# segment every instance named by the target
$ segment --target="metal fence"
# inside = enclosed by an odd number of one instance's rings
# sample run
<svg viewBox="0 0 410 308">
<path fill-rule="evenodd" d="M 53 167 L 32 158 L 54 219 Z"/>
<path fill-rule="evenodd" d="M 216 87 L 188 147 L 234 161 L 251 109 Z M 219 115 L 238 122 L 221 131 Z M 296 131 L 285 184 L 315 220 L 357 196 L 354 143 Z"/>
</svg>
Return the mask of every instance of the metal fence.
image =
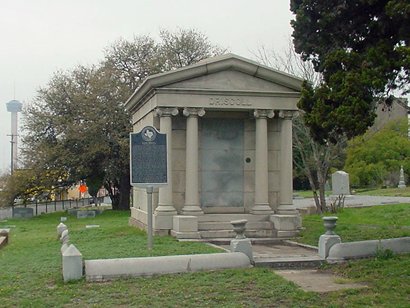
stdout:
<svg viewBox="0 0 410 308">
<path fill-rule="evenodd" d="M 28 203 L 25 205 L 15 205 L 14 208 L 32 208 L 34 216 L 40 215 L 44 213 L 50 213 L 59 211 L 63 211 L 67 209 L 88 206 L 92 204 L 93 198 L 82 198 L 84 199 L 69 200 L 41 201 L 43 202 L 36 201 L 32 203 Z M 13 217 L 13 206 L 8 208 L 0 209 L 0 219 L 5 219 Z"/>
</svg>

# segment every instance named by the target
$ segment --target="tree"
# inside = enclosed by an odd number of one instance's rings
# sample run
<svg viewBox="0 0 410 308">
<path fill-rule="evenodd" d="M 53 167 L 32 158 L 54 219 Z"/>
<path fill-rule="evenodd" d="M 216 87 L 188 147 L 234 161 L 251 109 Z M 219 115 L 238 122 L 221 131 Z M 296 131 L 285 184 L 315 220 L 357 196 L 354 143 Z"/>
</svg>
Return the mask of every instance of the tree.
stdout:
<svg viewBox="0 0 410 308">
<path fill-rule="evenodd" d="M 114 209 L 129 209 L 129 186 L 128 149 L 128 133 L 130 126 L 128 115 L 124 111 L 121 101 L 126 101 L 120 84 L 116 84 L 115 79 L 104 68 L 79 66 L 70 72 L 57 72 L 46 87 L 40 89 L 36 98 L 25 112 L 25 129 L 27 133 L 23 140 L 25 145 L 24 152 L 26 158 L 27 166 L 34 170 L 42 170 L 46 172 L 53 170 L 58 170 L 61 178 L 69 182 L 76 182 L 82 179 L 86 179 L 98 187 L 105 186 L 109 192 Z"/>
<path fill-rule="evenodd" d="M 344 156 L 344 147 L 346 143 L 346 138 L 341 137 L 337 142 L 333 143 L 327 142 L 323 144 L 316 141 L 313 137 L 311 132 L 305 123 L 306 119 L 306 115 L 302 110 L 296 119 L 293 120 L 293 156 L 294 170 L 298 174 L 302 174 L 307 178 L 314 197 L 317 212 L 321 213 L 327 210 L 325 191 L 325 187 L 331 167 L 340 166 Z M 281 54 L 274 51 L 268 51 L 263 47 L 259 49 L 256 56 L 262 62 L 272 67 L 300 77 L 308 81 L 312 86 L 317 85 L 322 81 L 322 74 L 315 72 L 312 63 L 308 61 L 302 61 L 295 51 L 292 43 L 290 43 L 288 48 Z"/>
<path fill-rule="evenodd" d="M 316 71 L 322 74 L 323 82 L 314 88 L 308 83 L 304 84 L 299 107 L 306 112 L 306 124 L 310 127 L 313 137 L 322 142 L 329 140 L 336 143 L 339 135 L 343 134 L 350 138 L 364 133 L 373 122 L 375 117 L 375 102 L 379 97 L 384 102 L 391 103 L 393 93 L 398 90 L 408 94 L 410 77 L 410 3 L 406 0 L 374 0 L 352 1 L 339 0 L 333 1 L 291 0 L 291 11 L 296 15 L 296 19 L 292 21 L 295 50 L 306 60 L 311 61 Z"/>
<path fill-rule="evenodd" d="M 51 170 L 57 170 L 65 181 L 72 182 L 86 180 L 89 185 L 91 193 L 96 194 L 97 188 L 103 185 L 108 190 L 114 209 L 129 210 L 130 190 L 129 159 L 129 133 L 131 129 L 130 117 L 124 109 L 125 102 L 136 89 L 149 75 L 163 71 L 173 63 L 166 57 L 172 57 L 173 52 L 164 41 L 158 43 L 148 36 L 139 36 L 130 41 L 120 39 L 106 49 L 104 58 L 97 66 L 79 66 L 68 72 L 56 72 L 47 85 L 39 90 L 34 102 L 25 111 L 26 120 L 25 125 L 24 151 L 27 167 L 45 173 Z M 202 51 L 189 60 L 193 63 L 218 52 L 213 45 L 197 46 L 208 42 L 205 36 L 193 30 L 181 31 L 177 33 L 166 32 L 178 45 L 177 54 L 187 55 L 196 50 Z M 187 64 L 187 61 L 172 64 L 172 68 Z M 185 38 L 202 38 L 193 41 Z"/>
<path fill-rule="evenodd" d="M 17 198 L 22 200 L 23 204 L 32 198 L 37 198 L 40 196 L 48 196 L 60 187 L 64 187 L 66 183 L 62 181 L 58 181 L 58 172 L 51 171 L 46 174 L 37 174 L 35 170 L 31 169 L 18 169 L 12 174 L 5 174 L 0 177 L 0 181 L 2 184 L 2 189 L 0 192 L 0 207 L 6 207 L 13 206 Z M 58 186 L 54 186 L 54 184 L 58 184 Z"/>
<path fill-rule="evenodd" d="M 352 185 L 363 187 L 369 186 L 374 187 L 382 185 L 397 185 L 399 180 L 399 170 L 402 165 L 406 173 L 410 172 L 410 141 L 407 135 L 407 130 L 408 124 L 406 119 L 398 122 L 392 122 L 379 131 L 375 132 L 369 131 L 364 135 L 353 138 L 349 143 L 347 150 L 347 156 L 345 164 L 345 168 L 349 173 Z"/>
<path fill-rule="evenodd" d="M 327 209 L 325 190 L 326 182 L 328 180 L 329 174 L 332 167 L 340 166 L 344 156 L 344 151 L 343 149 L 346 144 L 346 140 L 342 138 L 338 142 L 334 143 L 323 144 L 318 142 L 313 139 L 309 129 L 304 122 L 304 115 L 294 120 L 293 131 L 293 136 L 294 164 L 297 170 L 299 170 L 303 172 L 307 178 L 312 191 L 318 213 L 324 213 Z"/>
<path fill-rule="evenodd" d="M 220 55 L 226 52 L 226 49 L 223 49 L 216 45 L 213 45 L 205 35 L 193 29 L 180 29 L 174 33 L 167 30 L 160 30 L 161 45 L 160 46 L 164 61 L 163 66 L 164 64 L 163 70 L 169 70 L 179 68 L 193 64 L 207 58 Z"/>
</svg>

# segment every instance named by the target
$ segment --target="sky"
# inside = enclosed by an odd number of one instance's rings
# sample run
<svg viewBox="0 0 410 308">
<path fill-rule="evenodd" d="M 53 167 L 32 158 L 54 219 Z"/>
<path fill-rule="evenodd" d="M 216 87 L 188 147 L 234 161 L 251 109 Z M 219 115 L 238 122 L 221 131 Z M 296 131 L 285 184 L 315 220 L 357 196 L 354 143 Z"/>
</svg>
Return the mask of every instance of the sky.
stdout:
<svg viewBox="0 0 410 308">
<path fill-rule="evenodd" d="M 194 29 L 205 34 L 211 42 L 227 49 L 231 52 L 255 60 L 255 53 L 262 45 L 268 50 L 274 49 L 279 52 L 287 47 L 292 30 L 290 24 L 292 17 L 289 7 L 289 0 L 209 0 L 205 1 L 185 0 L 72 0 L 68 1 L 58 0 L 0 0 L 0 172 L 5 172 L 10 169 L 10 120 L 10 114 L 6 108 L 6 103 L 15 98 L 25 104 L 29 104 L 35 96 L 38 89 L 46 85 L 56 70 L 69 70 L 80 64 L 85 65 L 97 63 L 102 59 L 104 49 L 120 38 L 129 39 L 139 35 L 149 35 L 157 39 L 160 30 Z M 23 118 L 19 115 L 19 127 Z"/>
</svg>

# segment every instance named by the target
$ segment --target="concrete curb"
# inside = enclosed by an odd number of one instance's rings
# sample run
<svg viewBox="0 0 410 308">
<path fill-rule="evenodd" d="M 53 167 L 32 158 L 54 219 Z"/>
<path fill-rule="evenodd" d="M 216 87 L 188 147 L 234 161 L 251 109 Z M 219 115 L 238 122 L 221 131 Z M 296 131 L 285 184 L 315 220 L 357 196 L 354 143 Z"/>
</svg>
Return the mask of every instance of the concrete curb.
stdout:
<svg viewBox="0 0 410 308">
<path fill-rule="evenodd" d="M 379 250 L 386 250 L 388 249 L 395 253 L 410 253 L 410 237 L 402 237 L 404 238 L 399 238 L 376 240 L 372 240 L 352 242 L 334 244 L 334 245 L 330 247 L 328 258 L 326 260 L 330 263 L 343 261 L 349 259 L 363 258 L 367 257 L 376 256 Z"/>
<path fill-rule="evenodd" d="M 249 259 L 244 253 L 238 252 L 230 253 L 203 254 L 195 255 L 188 255 L 166 256 L 155 257 L 135 258 L 109 259 L 101 260 L 85 260 L 85 273 L 87 281 L 103 281 L 126 277 L 134 277 L 193 272 L 207 270 L 213 270 L 235 268 L 247 268 L 251 267 L 251 263 Z"/>
</svg>

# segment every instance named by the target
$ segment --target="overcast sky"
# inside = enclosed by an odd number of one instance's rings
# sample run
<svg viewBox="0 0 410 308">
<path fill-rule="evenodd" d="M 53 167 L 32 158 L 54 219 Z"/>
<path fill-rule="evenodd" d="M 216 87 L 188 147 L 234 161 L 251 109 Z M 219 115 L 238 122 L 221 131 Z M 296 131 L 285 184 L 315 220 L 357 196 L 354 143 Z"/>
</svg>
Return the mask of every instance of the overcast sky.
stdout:
<svg viewBox="0 0 410 308">
<path fill-rule="evenodd" d="M 226 48 L 231 52 L 249 58 L 254 58 L 253 54 L 261 45 L 278 50 L 286 48 L 291 32 L 290 21 L 292 17 L 287 0 L 209 0 L 205 1 L 183 0 L 72 0 L 68 1 L 58 0 L 0 0 L 0 172 L 10 168 L 10 122 L 10 114 L 6 109 L 6 103 L 14 98 L 28 104 L 36 94 L 38 88 L 45 85 L 56 70 L 73 68 L 77 64 L 88 64 L 97 63 L 103 57 L 103 49 L 119 38 L 131 39 L 135 35 L 147 34 L 156 37 L 160 29 L 176 30 L 180 28 L 193 28 L 207 35 L 211 42 Z"/>
</svg>

